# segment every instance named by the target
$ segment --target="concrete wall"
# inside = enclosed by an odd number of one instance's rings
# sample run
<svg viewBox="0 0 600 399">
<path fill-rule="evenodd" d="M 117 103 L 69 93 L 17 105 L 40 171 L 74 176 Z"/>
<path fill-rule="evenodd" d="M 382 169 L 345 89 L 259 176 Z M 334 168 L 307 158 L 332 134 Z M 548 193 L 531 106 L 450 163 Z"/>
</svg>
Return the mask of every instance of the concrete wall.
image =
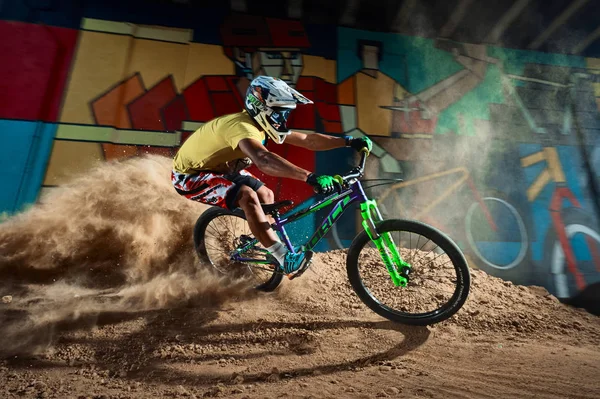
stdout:
<svg viewBox="0 0 600 399">
<path fill-rule="evenodd" d="M 368 190 L 379 201 L 387 217 L 407 216 L 429 222 L 451 235 L 466 253 L 471 265 L 516 282 L 542 284 L 559 297 L 569 298 L 600 280 L 600 242 L 598 193 L 600 162 L 600 59 L 516 50 L 319 25 L 204 9 L 195 14 L 156 4 L 88 1 L 77 7 L 59 1 L 54 8 L 29 8 L 23 2 L 12 0 L 0 4 L 0 155 L 0 211 L 15 212 L 38 199 L 40 192 L 64 183 L 73 172 L 83 172 L 97 162 L 149 153 L 171 156 L 194 129 L 213 117 L 242 109 L 241 99 L 250 78 L 260 73 L 283 77 L 316 103 L 296 110 L 290 124 L 295 130 L 370 136 L 376 144 L 368 166 L 368 178 L 404 178 L 404 182 Z M 317 154 L 283 145 L 270 148 L 298 165 L 322 173 L 343 173 L 355 161 L 349 148 Z M 318 248 L 324 250 L 347 246 L 358 230 L 355 213 L 345 214 L 335 231 Z M 311 202 L 311 189 L 302 183 L 262 176 L 278 197 Z M 315 219 L 305 219 L 291 229 L 298 240 L 317 225 Z"/>
</svg>

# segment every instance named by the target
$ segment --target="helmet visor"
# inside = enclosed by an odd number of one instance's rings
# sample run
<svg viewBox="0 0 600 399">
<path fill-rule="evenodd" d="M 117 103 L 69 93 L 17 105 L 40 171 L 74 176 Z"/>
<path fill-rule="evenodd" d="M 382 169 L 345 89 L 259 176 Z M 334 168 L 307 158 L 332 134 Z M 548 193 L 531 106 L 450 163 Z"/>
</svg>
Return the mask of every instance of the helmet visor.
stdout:
<svg viewBox="0 0 600 399">
<path fill-rule="evenodd" d="M 287 128 L 287 121 L 292 109 L 287 108 L 281 108 L 277 107 L 272 109 L 272 113 L 268 117 L 268 119 L 273 128 L 279 132 L 286 132 L 290 129 Z"/>
</svg>

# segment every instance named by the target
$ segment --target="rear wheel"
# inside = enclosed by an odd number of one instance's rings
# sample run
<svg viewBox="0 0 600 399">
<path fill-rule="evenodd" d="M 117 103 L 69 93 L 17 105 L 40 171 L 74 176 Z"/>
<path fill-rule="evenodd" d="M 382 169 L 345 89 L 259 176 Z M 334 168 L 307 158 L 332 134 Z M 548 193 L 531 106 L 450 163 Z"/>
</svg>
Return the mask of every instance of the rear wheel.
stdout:
<svg viewBox="0 0 600 399">
<path fill-rule="evenodd" d="M 347 272 L 351 285 L 361 300 L 376 313 L 392 321 L 412 325 L 430 325 L 447 319 L 456 313 L 466 301 L 470 286 L 470 274 L 465 258 L 455 243 L 443 233 L 432 227 L 417 221 L 393 219 L 376 223 L 376 229 L 379 234 L 389 233 L 400 253 L 403 260 L 411 264 L 408 286 L 404 287 L 396 287 L 393 283 L 377 249 L 364 230 L 354 240 L 348 252 L 347 261 Z"/>
<path fill-rule="evenodd" d="M 231 260 L 231 253 L 236 249 L 254 240 L 253 236 L 242 212 L 233 212 L 220 208 L 214 207 L 204 212 L 198 219 L 195 225 L 193 234 L 195 250 L 201 261 L 205 262 L 210 265 L 220 273 L 236 278 L 249 278 L 258 290 L 269 292 L 275 290 L 282 281 L 283 274 L 275 272 L 275 268 L 269 264 L 261 264 L 250 262 L 238 262 Z M 243 253 L 244 258 L 267 261 L 267 251 L 257 242 L 251 249 Z"/>
</svg>

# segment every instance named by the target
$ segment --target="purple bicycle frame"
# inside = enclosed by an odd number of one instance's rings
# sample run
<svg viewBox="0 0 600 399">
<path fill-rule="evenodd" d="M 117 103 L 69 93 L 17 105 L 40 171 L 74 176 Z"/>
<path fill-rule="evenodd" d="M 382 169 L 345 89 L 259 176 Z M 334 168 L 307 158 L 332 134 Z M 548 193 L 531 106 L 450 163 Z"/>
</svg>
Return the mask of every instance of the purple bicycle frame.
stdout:
<svg viewBox="0 0 600 399">
<path fill-rule="evenodd" d="M 357 202 L 365 203 L 370 201 L 367 197 L 361 184 L 358 179 L 363 175 L 366 159 L 368 155 L 368 151 L 362 151 L 360 166 L 356 167 L 347 175 L 343 177 L 344 181 L 354 180 L 347 189 L 337 194 L 333 194 L 310 206 L 287 217 L 281 218 L 277 212 L 274 216 L 274 223 L 270 226 L 280 233 L 288 250 L 295 253 L 294 247 L 285 229 L 284 225 L 290 223 L 315 212 L 334 203 L 336 203 L 329 212 L 328 216 L 324 219 L 319 227 L 304 246 L 303 250 L 312 250 L 318 243 L 328 232 L 350 205 Z M 244 262 L 261 263 L 269 263 L 269 260 L 264 260 L 241 258 L 241 254 L 256 244 L 258 240 L 254 239 L 242 248 L 237 250 L 235 255 L 232 256 L 232 260 Z M 305 200 L 300 206 L 309 200 Z"/>
<path fill-rule="evenodd" d="M 327 233 L 348 207 L 352 204 L 358 202 L 366 202 L 368 199 L 358 179 L 346 190 L 340 193 L 331 195 L 312 205 L 287 217 L 282 218 L 278 216 L 274 216 L 275 222 L 270 226 L 280 233 L 288 250 L 295 252 L 294 247 L 285 229 L 284 225 L 293 222 L 330 205 L 337 201 L 319 227 L 305 245 L 305 250 L 312 250 Z M 241 262 L 258 263 L 268 263 L 270 262 L 251 258 L 245 258 L 240 255 L 246 250 L 242 249 L 239 253 L 233 255 L 232 260 Z M 258 242 L 255 238 L 251 243 L 247 244 L 248 248 Z"/>
<path fill-rule="evenodd" d="M 286 246 L 290 251 L 294 252 L 294 247 L 285 229 L 284 225 L 295 221 L 330 205 L 336 203 L 331 209 L 327 217 L 321 223 L 319 227 L 310 238 L 305 245 L 305 250 L 312 250 L 318 243 L 328 232 L 350 205 L 357 202 L 364 202 L 368 200 L 362 186 L 357 179 L 348 189 L 340 193 L 331 195 L 303 210 L 292 214 L 288 217 L 282 218 L 276 216 L 272 228 L 280 232 Z"/>
</svg>

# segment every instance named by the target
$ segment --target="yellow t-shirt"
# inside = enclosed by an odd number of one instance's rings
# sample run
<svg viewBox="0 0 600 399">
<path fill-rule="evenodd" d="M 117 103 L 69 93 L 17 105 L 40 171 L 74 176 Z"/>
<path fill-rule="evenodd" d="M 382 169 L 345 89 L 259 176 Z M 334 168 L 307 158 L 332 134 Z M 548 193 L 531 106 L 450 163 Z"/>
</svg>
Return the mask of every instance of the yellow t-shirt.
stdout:
<svg viewBox="0 0 600 399">
<path fill-rule="evenodd" d="M 245 110 L 237 113 L 221 116 L 206 123 L 192 134 L 179 149 L 173 160 L 173 169 L 179 173 L 192 174 L 202 170 L 225 171 L 225 163 L 247 157 L 238 147 L 238 143 L 243 139 L 250 138 L 265 143 L 265 133 L 257 127 L 252 118 Z"/>
</svg>

